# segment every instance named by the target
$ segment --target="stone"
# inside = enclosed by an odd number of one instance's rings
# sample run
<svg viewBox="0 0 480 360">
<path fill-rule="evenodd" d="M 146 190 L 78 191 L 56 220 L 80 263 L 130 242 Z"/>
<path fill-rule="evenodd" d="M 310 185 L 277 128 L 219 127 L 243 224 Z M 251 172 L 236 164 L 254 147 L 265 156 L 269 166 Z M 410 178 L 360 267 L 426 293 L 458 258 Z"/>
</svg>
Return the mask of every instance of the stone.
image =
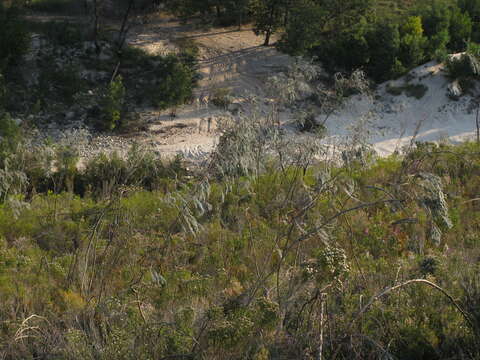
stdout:
<svg viewBox="0 0 480 360">
<path fill-rule="evenodd" d="M 453 99 L 457 100 L 462 96 L 463 92 L 463 91 L 458 80 L 456 80 L 454 81 L 448 85 L 447 92 L 449 97 Z"/>
</svg>

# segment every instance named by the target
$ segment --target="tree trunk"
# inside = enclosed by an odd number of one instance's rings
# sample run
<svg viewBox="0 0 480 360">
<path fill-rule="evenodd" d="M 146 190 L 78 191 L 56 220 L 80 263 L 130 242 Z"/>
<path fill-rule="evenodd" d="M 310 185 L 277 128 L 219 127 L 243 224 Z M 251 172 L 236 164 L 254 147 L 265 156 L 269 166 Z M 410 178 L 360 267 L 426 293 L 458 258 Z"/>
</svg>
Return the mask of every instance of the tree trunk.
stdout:
<svg viewBox="0 0 480 360">
<path fill-rule="evenodd" d="M 93 23 L 93 39 L 97 56 L 101 53 L 101 49 L 100 45 L 98 41 L 99 19 L 99 0 L 93 0 L 93 18 L 94 16 Z"/>
<path fill-rule="evenodd" d="M 266 31 L 265 38 L 264 46 L 269 46 L 270 44 L 270 40 L 272 32 L 271 29 L 269 29 Z"/>
<path fill-rule="evenodd" d="M 264 46 L 269 46 L 270 42 L 270 38 L 272 34 L 273 30 L 274 23 L 275 19 L 275 5 L 272 4 L 270 8 L 269 21 L 269 25 L 267 30 L 266 33 L 265 39 Z"/>
</svg>

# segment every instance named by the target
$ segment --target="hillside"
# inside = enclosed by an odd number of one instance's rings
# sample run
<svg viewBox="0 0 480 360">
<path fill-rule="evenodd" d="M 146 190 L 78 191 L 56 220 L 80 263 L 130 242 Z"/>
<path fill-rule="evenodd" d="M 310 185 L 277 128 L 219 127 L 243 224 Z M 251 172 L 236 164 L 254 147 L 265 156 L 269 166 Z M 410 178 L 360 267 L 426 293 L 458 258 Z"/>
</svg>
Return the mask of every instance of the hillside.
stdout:
<svg viewBox="0 0 480 360">
<path fill-rule="evenodd" d="M 480 1 L 458 0 L 401 1 L 327 0 L 87 0 L 7 0 L 0 3 L 0 360 L 476 360 L 480 359 L 480 31 Z"/>
</svg>

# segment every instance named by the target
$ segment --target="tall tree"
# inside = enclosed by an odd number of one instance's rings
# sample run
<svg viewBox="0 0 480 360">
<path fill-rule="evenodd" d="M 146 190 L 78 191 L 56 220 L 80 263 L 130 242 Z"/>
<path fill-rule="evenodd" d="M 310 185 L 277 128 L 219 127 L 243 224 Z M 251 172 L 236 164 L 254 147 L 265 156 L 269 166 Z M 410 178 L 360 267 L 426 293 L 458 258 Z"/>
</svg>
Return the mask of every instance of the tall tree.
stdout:
<svg viewBox="0 0 480 360">
<path fill-rule="evenodd" d="M 270 43 L 271 37 L 280 27 L 283 23 L 284 17 L 284 0 L 254 0 L 252 5 L 254 20 L 254 32 L 258 35 L 263 34 L 265 37 L 264 46 L 268 46 Z"/>
<path fill-rule="evenodd" d="M 322 30 L 322 19 L 326 13 L 314 0 L 297 0 L 294 6 L 292 6 L 289 16 L 289 20 L 280 44 L 282 50 L 292 55 L 302 55 L 313 47 L 319 44 L 320 36 L 319 36 Z"/>
</svg>

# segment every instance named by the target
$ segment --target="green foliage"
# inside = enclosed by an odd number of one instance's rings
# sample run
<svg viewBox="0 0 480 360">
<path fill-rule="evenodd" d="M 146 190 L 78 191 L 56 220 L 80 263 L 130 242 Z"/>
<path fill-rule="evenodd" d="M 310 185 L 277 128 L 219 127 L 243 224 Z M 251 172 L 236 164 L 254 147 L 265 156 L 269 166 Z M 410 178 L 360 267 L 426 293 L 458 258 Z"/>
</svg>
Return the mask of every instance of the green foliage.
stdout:
<svg viewBox="0 0 480 360">
<path fill-rule="evenodd" d="M 7 100 L 7 91 L 6 82 L 4 77 L 0 71 L 0 114 L 3 113 Z"/>
<path fill-rule="evenodd" d="M 476 6 L 464 1 L 434 0 L 422 2 L 418 1 L 403 2 L 399 5 L 390 1 L 370 2 L 361 2 L 353 0 L 343 0 L 339 2 L 302 0 L 293 3 L 288 14 L 288 20 L 285 24 L 285 32 L 279 45 L 281 50 L 293 55 L 309 54 L 318 58 L 330 72 L 345 71 L 350 72 L 359 68 L 366 69 L 369 76 L 379 82 L 398 77 L 425 61 L 434 59 L 443 60 L 446 54 L 465 50 L 467 43 L 471 39 L 475 21 Z"/>
<path fill-rule="evenodd" d="M 400 29 L 401 38 L 400 43 L 400 48 L 398 56 L 402 64 L 407 68 L 412 68 L 420 64 L 424 59 L 424 47 L 426 40 L 423 36 L 423 30 L 421 18 L 418 15 L 413 17 L 409 17 Z"/>
<path fill-rule="evenodd" d="M 148 89 L 147 91 L 152 91 L 152 101 L 161 109 L 165 109 L 172 106 L 177 106 L 186 102 L 192 95 L 192 87 L 194 83 L 194 79 L 192 69 L 188 66 L 182 63 L 177 57 L 171 55 L 166 57 L 161 65 L 157 69 L 161 82 L 153 88 Z"/>
<path fill-rule="evenodd" d="M 113 130 L 119 126 L 125 112 L 125 98 L 126 90 L 123 84 L 123 80 L 121 76 L 117 76 L 108 86 L 100 102 L 100 111 L 101 111 L 99 127 L 105 130 Z"/>
<path fill-rule="evenodd" d="M 478 255 L 480 217 L 476 209 L 480 175 L 479 144 L 468 143 L 457 147 L 422 144 L 404 156 L 394 156 L 364 165 L 352 162 L 347 168 L 318 162 L 299 169 L 294 164 L 282 169 L 274 158 L 260 173 L 214 181 L 200 177 L 187 181 L 165 169 L 175 165 L 162 165 L 136 148 L 126 158 L 101 156 L 87 163 L 81 178 L 94 191 L 103 187 L 106 197 L 86 191 L 81 198 L 70 193 L 36 193 L 22 206 L 14 198 L 4 202 L 0 208 L 0 314 L 0 354 L 6 359 L 25 358 L 146 359 L 182 356 L 210 359 L 267 359 L 271 357 L 293 358 L 318 355 L 319 341 L 323 333 L 323 356 L 345 358 L 354 353 L 361 358 L 381 358 L 387 352 L 392 359 L 451 359 L 461 353 L 473 360 L 479 352 L 478 341 Z M 442 287 L 468 315 L 468 322 L 443 293 L 423 284 L 412 284 L 377 297 L 388 288 L 413 278 L 427 279 Z M 442 227 L 441 247 L 427 240 L 429 226 L 446 215 L 452 218 L 451 226 Z M 148 188 L 147 177 L 159 179 L 177 178 L 177 186 Z M 73 154 L 62 148 L 56 168 L 70 171 Z M 36 315 L 21 322 L 19 309 Z M 36 336 L 19 343 L 18 333 Z M 339 203 L 344 210 L 357 208 L 335 217 Z M 117 184 L 108 189 L 107 182 Z"/>
<path fill-rule="evenodd" d="M 0 71 L 2 71 L 8 67 L 19 63 L 28 50 L 30 39 L 27 27 L 21 16 L 21 12 L 19 8 L 15 6 L 9 7 L 5 7 L 3 0 L 0 4 Z"/>
<path fill-rule="evenodd" d="M 295 6 L 290 15 L 290 19 L 278 47 L 283 51 L 294 56 L 303 55 L 309 51 L 309 50 L 318 45 L 320 40 L 318 36 L 322 29 L 322 23 L 323 11 L 321 7 L 311 0 L 302 0 Z"/>
<path fill-rule="evenodd" d="M 403 73 L 403 69 L 398 68 L 399 61 L 397 57 L 400 49 L 400 34 L 398 25 L 386 23 L 378 23 L 367 35 L 367 39 L 370 48 L 371 56 L 368 66 L 368 73 L 376 80 L 380 82 L 391 78 L 395 78 Z"/>
<path fill-rule="evenodd" d="M 259 35 L 261 34 L 265 36 L 265 40 L 264 45 L 269 45 L 271 37 L 278 30 L 282 24 L 283 18 L 283 2 L 280 0 L 254 0 L 251 5 L 254 16 L 254 30 L 255 34 Z"/>
<path fill-rule="evenodd" d="M 471 19 L 467 13 L 462 13 L 459 9 L 452 12 L 450 23 L 450 28 L 449 32 L 451 37 L 448 47 L 451 51 L 456 52 L 464 51 L 466 47 L 472 36 L 473 28 L 473 24 Z"/>
<path fill-rule="evenodd" d="M 480 74 L 480 65 L 479 61 L 476 56 L 470 53 L 466 53 L 456 57 L 451 57 L 447 59 L 445 63 L 447 72 L 449 77 L 453 79 L 459 79 L 475 77 Z"/>
</svg>

